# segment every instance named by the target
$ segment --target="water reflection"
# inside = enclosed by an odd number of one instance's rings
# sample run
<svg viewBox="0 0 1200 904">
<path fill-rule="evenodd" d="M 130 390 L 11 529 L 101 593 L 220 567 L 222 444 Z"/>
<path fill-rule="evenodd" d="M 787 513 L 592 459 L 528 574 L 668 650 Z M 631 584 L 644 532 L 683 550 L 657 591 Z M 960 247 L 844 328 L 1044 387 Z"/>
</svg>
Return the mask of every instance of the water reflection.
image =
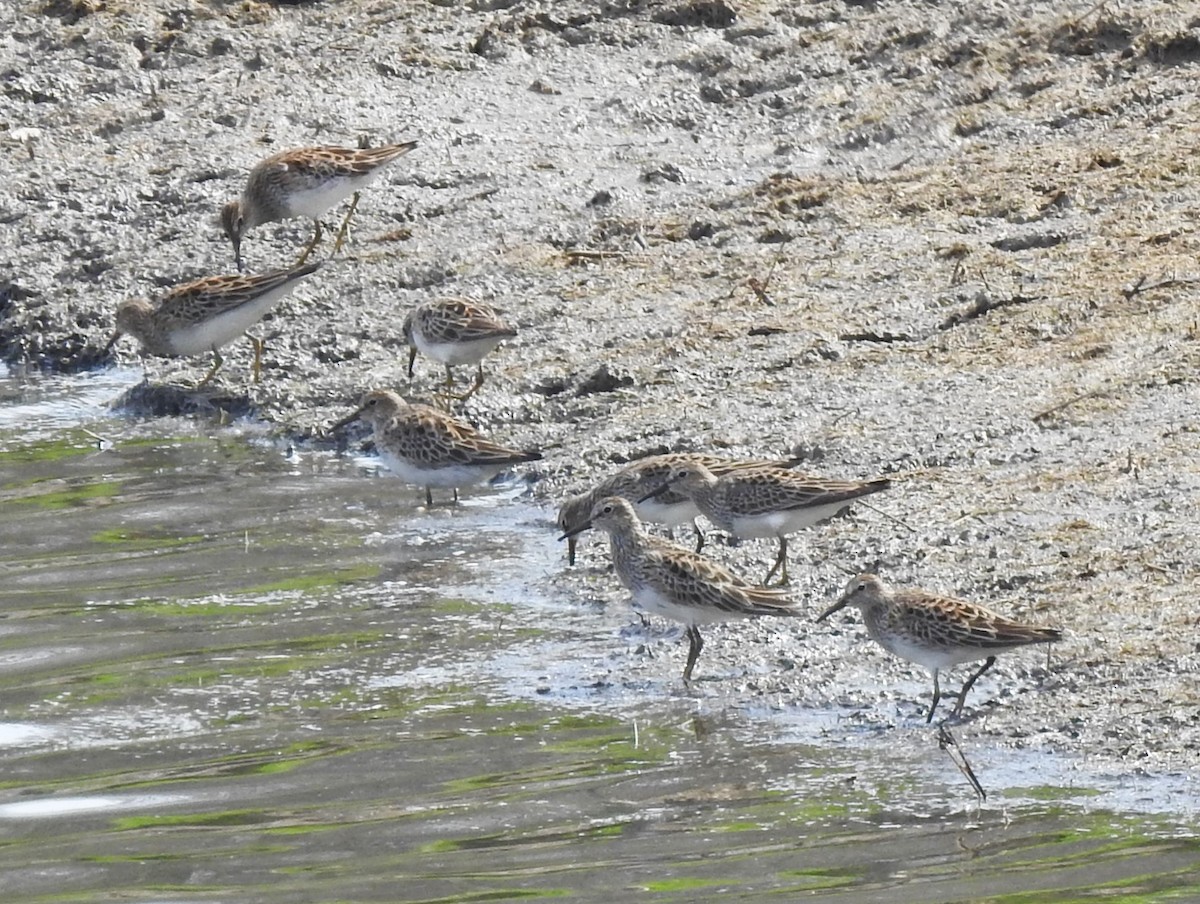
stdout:
<svg viewBox="0 0 1200 904">
<path fill-rule="evenodd" d="M 1183 897 L 1200 887 L 1193 789 L 1135 775 L 1096 786 L 1063 757 L 969 749 L 992 797 L 981 807 L 927 732 L 813 711 L 788 700 L 746 702 L 729 678 L 700 682 L 694 693 L 662 681 L 651 656 L 677 657 L 675 627 L 641 626 L 625 606 L 579 601 L 559 585 L 562 555 L 544 513 L 515 498 L 519 488 L 479 490 L 462 505 L 425 511 L 413 489 L 331 456 L 283 453 L 228 429 L 212 440 L 174 421 L 132 425 L 107 417 L 90 385 L 60 390 L 91 401 L 71 414 L 115 445 L 98 452 L 74 422 L 41 415 L 59 390 L 26 393 L 22 420 L 0 406 L 0 447 L 7 453 L 0 502 L 0 568 L 3 572 L 0 669 L 0 865 L 7 900 L 162 896 L 177 900 L 475 900 L 562 896 L 598 902 L 654 894 L 692 901 L 731 892 L 746 898 L 815 895 L 834 901 L 1059 900 L 1110 886 Z"/>
</svg>

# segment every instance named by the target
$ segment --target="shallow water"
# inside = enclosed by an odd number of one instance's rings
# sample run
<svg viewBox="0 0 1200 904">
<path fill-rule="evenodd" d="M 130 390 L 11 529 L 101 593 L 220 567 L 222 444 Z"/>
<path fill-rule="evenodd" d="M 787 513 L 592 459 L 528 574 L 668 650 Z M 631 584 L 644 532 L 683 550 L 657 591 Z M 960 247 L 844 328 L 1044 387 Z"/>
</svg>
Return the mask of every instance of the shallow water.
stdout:
<svg viewBox="0 0 1200 904">
<path fill-rule="evenodd" d="M 1200 895 L 1197 792 L 1180 781 L 1131 773 L 1097 778 L 1065 757 L 974 749 L 968 753 L 990 796 L 981 803 L 923 725 L 881 731 L 783 701 L 746 702 L 718 677 L 688 694 L 676 682 L 596 680 L 641 656 L 683 657 L 673 627 L 639 625 L 626 610 L 576 599 L 555 581 L 564 564 L 546 513 L 523 501 L 517 485 L 469 491 L 462 506 L 423 508 L 420 491 L 372 474 L 367 462 L 282 450 L 253 425 L 177 421 L 129 422 L 102 408 L 138 375 L 114 372 L 75 379 L 0 382 L 0 884 L 6 901 L 468 901 L 567 896 L 579 900 L 821 897 L 833 901 L 951 901 L 1181 900 Z"/>
</svg>

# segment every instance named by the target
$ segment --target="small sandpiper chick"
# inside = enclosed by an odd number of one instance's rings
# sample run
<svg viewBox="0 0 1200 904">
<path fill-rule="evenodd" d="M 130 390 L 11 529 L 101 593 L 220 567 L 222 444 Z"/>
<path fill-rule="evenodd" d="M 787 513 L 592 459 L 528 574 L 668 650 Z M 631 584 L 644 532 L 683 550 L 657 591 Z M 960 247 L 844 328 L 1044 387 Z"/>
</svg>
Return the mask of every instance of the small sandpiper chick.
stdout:
<svg viewBox="0 0 1200 904">
<path fill-rule="evenodd" d="M 422 404 L 411 404 L 392 390 L 376 390 L 367 394 L 359 408 L 332 426 L 331 430 L 336 430 L 361 417 L 372 426 L 376 450 L 386 467 L 406 482 L 423 486 L 427 505 L 433 505 L 431 487 L 454 488 L 454 502 L 458 503 L 458 488 L 489 479 L 514 464 L 542 460 L 541 452 L 519 450 L 500 445 L 484 438 L 470 426 L 437 409 Z"/>
<path fill-rule="evenodd" d="M 403 143 L 364 149 L 323 146 L 287 150 L 264 159 L 253 167 L 240 198 L 228 202 L 221 211 L 222 228 L 232 244 L 238 269 L 242 269 L 241 242 L 247 231 L 261 224 L 297 217 L 309 217 L 315 222 L 315 234 L 296 263 L 302 265 L 321 239 L 322 229 L 319 217 L 352 195 L 353 200 L 336 238 L 334 255 L 341 249 L 361 191 L 378 178 L 386 166 L 416 147 L 415 140 Z"/>
<path fill-rule="evenodd" d="M 103 351 L 106 355 L 123 335 L 130 335 L 139 340 L 143 352 L 155 356 L 190 356 L 209 352 L 213 357 L 212 367 L 195 389 L 200 389 L 211 381 L 224 362 L 218 349 L 246 333 L 305 277 L 320 268 L 320 262 L 285 270 L 276 270 L 257 275 L 227 275 L 202 278 L 174 288 L 155 303 L 142 299 L 125 300 L 116 310 L 115 330 Z M 248 336 L 254 346 L 253 380 L 258 382 L 261 367 L 262 340 Z"/>
<path fill-rule="evenodd" d="M 1005 618 L 981 606 L 959 599 L 932 594 L 918 589 L 893 590 L 875 574 L 863 573 L 850 580 L 841 598 L 818 617 L 818 622 L 848 606 L 858 606 L 871 637 L 890 653 L 930 669 L 933 680 L 933 695 L 926 721 L 930 723 L 940 699 L 939 670 L 963 663 L 985 658 L 984 664 L 964 683 L 951 717 L 956 718 L 961 714 L 967 694 L 977 679 L 993 665 L 997 655 L 1032 644 L 1056 642 L 1063 638 L 1061 630 L 1022 624 Z"/>
<path fill-rule="evenodd" d="M 482 303 L 456 299 L 423 302 L 411 311 L 404 321 L 403 332 L 410 349 L 407 376 L 413 377 L 415 359 L 418 351 L 446 366 L 446 394 L 463 402 L 482 387 L 484 378 L 481 360 L 504 340 L 518 335 L 516 329 L 505 323 L 494 308 Z M 453 396 L 450 392 L 453 383 L 452 366 L 476 364 L 478 368 L 474 383 L 463 395 Z"/>
<path fill-rule="evenodd" d="M 777 467 L 763 467 L 736 471 L 719 476 L 699 462 L 681 462 L 666 478 L 664 484 L 649 493 L 649 497 L 672 491 L 691 499 L 706 518 L 719 528 L 741 539 L 778 538 L 779 554 L 763 582 L 766 586 L 777 571 L 781 571 L 780 585 L 788 583 L 787 554 L 787 535 L 833 517 L 858 499 L 888 489 L 892 483 L 886 477 L 863 481 L 825 479 Z"/>
<path fill-rule="evenodd" d="M 591 510 L 588 520 L 565 533 L 560 539 L 565 539 L 593 526 L 605 530 L 609 535 L 614 565 L 621 582 L 630 590 L 635 604 L 646 612 L 683 622 L 689 642 L 688 658 L 683 674 L 683 681 L 688 683 L 704 644 L 698 625 L 758 616 L 797 616 L 797 604 L 777 589 L 766 589 L 749 584 L 721 566 L 692 551 L 647 533 L 630 502 L 620 497 L 611 496 L 599 500 Z"/>
<path fill-rule="evenodd" d="M 663 488 L 663 484 L 674 469 L 685 463 L 700 463 L 713 474 L 722 475 L 738 471 L 770 466 L 786 468 L 798 463 L 801 459 L 749 460 L 733 460 L 700 453 L 668 453 L 638 459 L 604 480 L 588 492 L 570 497 L 561 504 L 557 524 L 562 532 L 571 534 L 568 546 L 568 562 L 574 566 L 577 538 L 571 528 L 587 520 L 595 502 L 607 496 L 619 496 L 631 502 L 641 520 L 666 525 L 669 529 L 689 524 L 694 529 L 697 541 L 695 552 L 701 552 L 705 537 L 694 521 L 700 512 L 694 501 L 677 491 Z M 651 497 L 646 494 L 661 488 L 662 492 Z"/>
</svg>

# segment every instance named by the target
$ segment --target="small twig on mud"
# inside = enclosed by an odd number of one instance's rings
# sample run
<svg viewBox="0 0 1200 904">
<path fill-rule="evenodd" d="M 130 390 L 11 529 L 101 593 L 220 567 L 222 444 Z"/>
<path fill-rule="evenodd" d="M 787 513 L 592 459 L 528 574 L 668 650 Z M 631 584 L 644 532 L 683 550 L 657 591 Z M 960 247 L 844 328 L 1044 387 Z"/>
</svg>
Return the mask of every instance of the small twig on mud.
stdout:
<svg viewBox="0 0 1200 904">
<path fill-rule="evenodd" d="M 938 329 L 943 331 L 948 330 L 961 324 L 984 316 L 990 312 L 1011 306 L 1035 302 L 1043 300 L 1041 296 L 1030 296 L 1016 295 L 1006 298 L 992 298 L 988 292 L 983 292 L 978 294 L 974 302 L 964 310 L 953 314 L 948 317 L 939 325 Z"/>
<path fill-rule="evenodd" d="M 769 284 L 780 261 L 780 257 L 776 257 L 771 266 L 765 278 L 761 281 L 755 277 L 749 277 L 745 283 L 755 294 L 758 298 L 760 302 L 768 306 L 774 306 L 774 302 L 769 298 L 767 291 Z"/>
<path fill-rule="evenodd" d="M 1106 6 L 1109 0 L 1101 0 L 1099 2 L 1080 15 L 1070 21 L 1069 26 L 1073 28 L 1078 26 L 1081 22 Z"/>
<path fill-rule="evenodd" d="M 982 515 L 991 513 L 984 510 L 976 510 L 962 513 L 961 515 L 954 519 L 949 524 L 949 526 L 953 526 L 967 519 L 972 518 L 982 520 Z"/>
<path fill-rule="evenodd" d="M 954 267 L 950 279 L 950 285 L 960 285 L 965 276 L 965 260 L 972 253 L 972 249 L 969 245 L 960 242 L 954 244 L 947 248 L 938 252 L 939 258 L 954 261 Z"/>
<path fill-rule="evenodd" d="M 911 533 L 917 533 L 917 530 L 902 520 L 860 499 L 856 503 L 862 506 L 873 511 L 891 521 L 903 527 Z"/>
<path fill-rule="evenodd" d="M 564 254 L 572 263 L 583 261 L 594 261 L 625 258 L 629 256 L 627 252 L 618 251 L 577 249 L 564 250 Z"/>
<path fill-rule="evenodd" d="M 1063 402 L 1050 407 L 1033 415 L 1031 419 L 1036 422 L 1046 418 L 1063 410 L 1081 401 L 1101 395 L 1105 391 L 1103 387 L 1099 387 L 1092 390 L 1077 395 Z"/>
<path fill-rule="evenodd" d="M 1135 283 L 1131 286 L 1122 290 L 1122 295 L 1128 300 L 1141 293 L 1163 288 L 1193 285 L 1200 281 L 1198 277 L 1179 277 L 1175 276 L 1167 277 L 1153 283 L 1147 283 L 1148 277 L 1144 275 Z"/>
<path fill-rule="evenodd" d="M 92 431 L 83 426 L 82 432 L 96 441 L 98 451 L 104 451 L 115 446 L 115 442 L 107 438 Z"/>
<path fill-rule="evenodd" d="M 859 409 L 854 407 L 843 407 L 842 412 L 833 419 L 830 426 L 835 426 L 841 421 L 852 416 L 857 416 Z M 825 410 L 838 410 L 837 407 L 831 406 Z"/>
<path fill-rule="evenodd" d="M 943 720 L 938 726 L 938 741 L 940 749 L 947 752 L 952 761 L 957 766 L 968 781 L 981 801 L 986 800 L 987 796 L 972 767 Z"/>
</svg>

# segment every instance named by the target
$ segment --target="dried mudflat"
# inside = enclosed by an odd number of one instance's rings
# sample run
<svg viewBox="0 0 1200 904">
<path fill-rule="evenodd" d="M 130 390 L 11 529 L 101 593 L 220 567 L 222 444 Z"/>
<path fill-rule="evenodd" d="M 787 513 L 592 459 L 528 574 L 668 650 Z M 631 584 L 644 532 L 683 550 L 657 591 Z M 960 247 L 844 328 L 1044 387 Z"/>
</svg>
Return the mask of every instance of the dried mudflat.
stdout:
<svg viewBox="0 0 1200 904">
<path fill-rule="evenodd" d="M 1069 631 L 1047 668 L 1038 654 L 1014 655 L 976 688 L 969 739 L 1073 753 L 1105 770 L 1194 770 L 1200 736 L 1194 596 L 1198 585 L 1197 257 L 1200 25 L 1185 4 L 1062 2 L 855 3 L 585 2 L 259 3 L 42 0 L 0 8 L 1 235 L 10 259 L 0 287 L 0 352 L 12 363 L 65 371 L 98 366 L 117 303 L 234 266 L 214 215 L 258 158 L 290 146 L 418 139 L 421 145 L 361 200 L 352 244 L 268 319 L 264 381 L 249 386 L 249 342 L 233 347 L 215 393 L 187 393 L 208 362 L 148 361 L 151 386 L 126 400 L 131 411 L 255 412 L 297 442 L 311 442 L 366 389 L 390 385 L 421 399 L 440 374 L 426 361 L 409 387 L 401 323 L 411 305 L 446 294 L 493 300 L 522 331 L 487 362 L 488 384 L 461 412 L 491 435 L 546 452 L 532 489 L 550 504 L 632 457 L 666 449 L 810 457 L 812 470 L 833 476 L 893 475 L 899 485 L 878 504 L 798 539 L 792 565 L 796 587 L 818 613 L 851 570 L 867 568 Z M 698 671 L 724 677 L 729 691 L 840 708 L 867 726 L 920 718 L 908 670 L 866 646 L 855 618 L 766 646 L 770 625 L 713 632 Z M 309 234 L 296 220 L 256 230 L 244 245 L 250 269 L 287 265 Z M 621 598 L 590 543 L 581 570 L 561 576 L 564 592 Z M 755 542 L 713 553 L 748 574 L 766 569 L 770 548 Z M 747 657 L 779 665 L 736 680 Z M 673 673 L 683 662 L 660 656 L 645 667 Z"/>
</svg>

